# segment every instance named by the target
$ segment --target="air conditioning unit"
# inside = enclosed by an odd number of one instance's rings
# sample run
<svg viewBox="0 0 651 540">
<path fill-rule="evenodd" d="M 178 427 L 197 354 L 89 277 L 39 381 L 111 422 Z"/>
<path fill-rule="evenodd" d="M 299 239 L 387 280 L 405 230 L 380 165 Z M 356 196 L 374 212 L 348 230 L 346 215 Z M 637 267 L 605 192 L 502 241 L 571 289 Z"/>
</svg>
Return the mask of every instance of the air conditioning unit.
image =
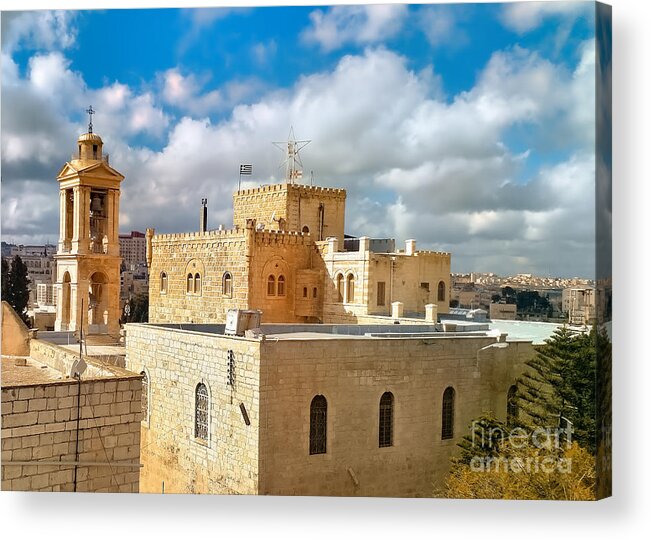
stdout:
<svg viewBox="0 0 651 540">
<path fill-rule="evenodd" d="M 229 309 L 226 318 L 225 334 L 228 335 L 244 336 L 246 330 L 259 329 L 262 312 L 259 310 L 251 310 Z"/>
</svg>

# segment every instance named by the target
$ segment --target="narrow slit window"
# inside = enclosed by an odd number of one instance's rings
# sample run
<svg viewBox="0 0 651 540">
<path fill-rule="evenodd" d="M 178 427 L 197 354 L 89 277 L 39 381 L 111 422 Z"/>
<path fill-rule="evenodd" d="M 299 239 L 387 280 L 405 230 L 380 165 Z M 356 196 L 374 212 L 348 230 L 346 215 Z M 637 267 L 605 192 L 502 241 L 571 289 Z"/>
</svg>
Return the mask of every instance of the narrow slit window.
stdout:
<svg viewBox="0 0 651 540">
<path fill-rule="evenodd" d="M 207 388 L 205 384 L 199 383 L 196 388 L 195 397 L 195 438 L 205 441 L 208 441 L 209 425 L 209 398 Z"/>
<path fill-rule="evenodd" d="M 441 439 L 451 439 L 454 435 L 454 416 L 455 392 L 452 387 L 447 387 L 443 395 L 442 410 L 442 426 Z"/>
<path fill-rule="evenodd" d="M 380 399 L 379 416 L 379 448 L 393 446 L 393 408 L 394 398 L 392 392 L 385 392 Z"/>
</svg>

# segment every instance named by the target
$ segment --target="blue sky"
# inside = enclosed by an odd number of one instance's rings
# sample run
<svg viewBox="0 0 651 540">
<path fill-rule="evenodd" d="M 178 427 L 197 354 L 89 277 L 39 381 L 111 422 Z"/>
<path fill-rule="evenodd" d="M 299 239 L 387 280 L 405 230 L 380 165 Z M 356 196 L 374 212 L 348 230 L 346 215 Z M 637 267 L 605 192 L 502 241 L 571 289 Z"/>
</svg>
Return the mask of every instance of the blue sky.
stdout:
<svg viewBox="0 0 651 540">
<path fill-rule="evenodd" d="M 127 177 L 123 185 L 121 229 L 126 230 L 155 226 L 160 233 L 195 229 L 198 201 L 209 197 L 210 223 L 230 225 L 231 195 L 239 162 L 254 163 L 253 185 L 279 180 L 281 155 L 270 143 L 285 138 L 292 124 L 298 137 L 314 140 L 302 153 L 306 171 L 314 171 L 317 183 L 348 188 L 347 233 L 418 239 L 420 247 L 451 251 L 454 271 L 530 272 L 566 276 L 594 274 L 594 3 L 530 3 L 520 4 L 321 6 L 227 9 L 152 9 L 2 13 L 2 236 L 5 241 L 34 242 L 57 238 L 56 173 L 73 149 L 77 135 L 85 130 L 84 108 L 93 103 L 95 131 L 103 137 L 113 165 Z"/>
</svg>

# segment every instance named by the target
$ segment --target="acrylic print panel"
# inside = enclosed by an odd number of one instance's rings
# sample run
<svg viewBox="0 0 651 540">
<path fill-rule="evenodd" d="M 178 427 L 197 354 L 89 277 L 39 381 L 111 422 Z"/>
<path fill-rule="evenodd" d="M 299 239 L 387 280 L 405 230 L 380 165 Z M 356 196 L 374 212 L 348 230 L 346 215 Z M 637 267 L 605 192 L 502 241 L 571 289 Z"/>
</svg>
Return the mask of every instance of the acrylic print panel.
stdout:
<svg viewBox="0 0 651 540">
<path fill-rule="evenodd" d="M 587 2 L 532 2 L 507 4 L 389 5 L 3 12 L 2 143 L 2 490 L 48 491 L 592 500 L 610 495 L 611 243 L 611 22 L 609 6 Z"/>
</svg>

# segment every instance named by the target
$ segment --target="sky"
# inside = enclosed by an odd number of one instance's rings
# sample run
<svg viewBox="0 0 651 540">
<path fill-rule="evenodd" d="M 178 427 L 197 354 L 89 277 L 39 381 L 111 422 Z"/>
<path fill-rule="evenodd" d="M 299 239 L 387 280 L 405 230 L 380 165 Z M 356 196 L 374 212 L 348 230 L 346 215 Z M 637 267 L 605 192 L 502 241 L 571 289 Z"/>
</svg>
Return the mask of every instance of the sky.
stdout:
<svg viewBox="0 0 651 540">
<path fill-rule="evenodd" d="M 197 230 L 200 200 L 208 197 L 209 227 L 232 226 L 232 192 L 237 189 L 239 163 L 253 164 L 253 175 L 243 182 L 246 188 L 283 180 L 282 154 L 271 142 L 286 140 L 292 125 L 297 138 L 313 141 L 301 153 L 306 178 L 313 176 L 315 185 L 347 188 L 346 234 L 418 240 L 418 248 L 451 252 L 453 272 L 484 271 L 507 275 L 523 272 L 559 277 L 595 276 L 595 26 L 592 2 L 531 2 L 510 4 L 386 5 L 3 12 L 1 62 L 2 240 L 23 244 L 58 240 L 58 171 L 75 150 L 77 137 L 88 130 L 86 110 L 92 103 L 94 131 L 102 136 L 112 166 L 127 177 L 122 184 L 120 230 L 125 232 L 153 227 L 161 233 Z"/>
</svg>

